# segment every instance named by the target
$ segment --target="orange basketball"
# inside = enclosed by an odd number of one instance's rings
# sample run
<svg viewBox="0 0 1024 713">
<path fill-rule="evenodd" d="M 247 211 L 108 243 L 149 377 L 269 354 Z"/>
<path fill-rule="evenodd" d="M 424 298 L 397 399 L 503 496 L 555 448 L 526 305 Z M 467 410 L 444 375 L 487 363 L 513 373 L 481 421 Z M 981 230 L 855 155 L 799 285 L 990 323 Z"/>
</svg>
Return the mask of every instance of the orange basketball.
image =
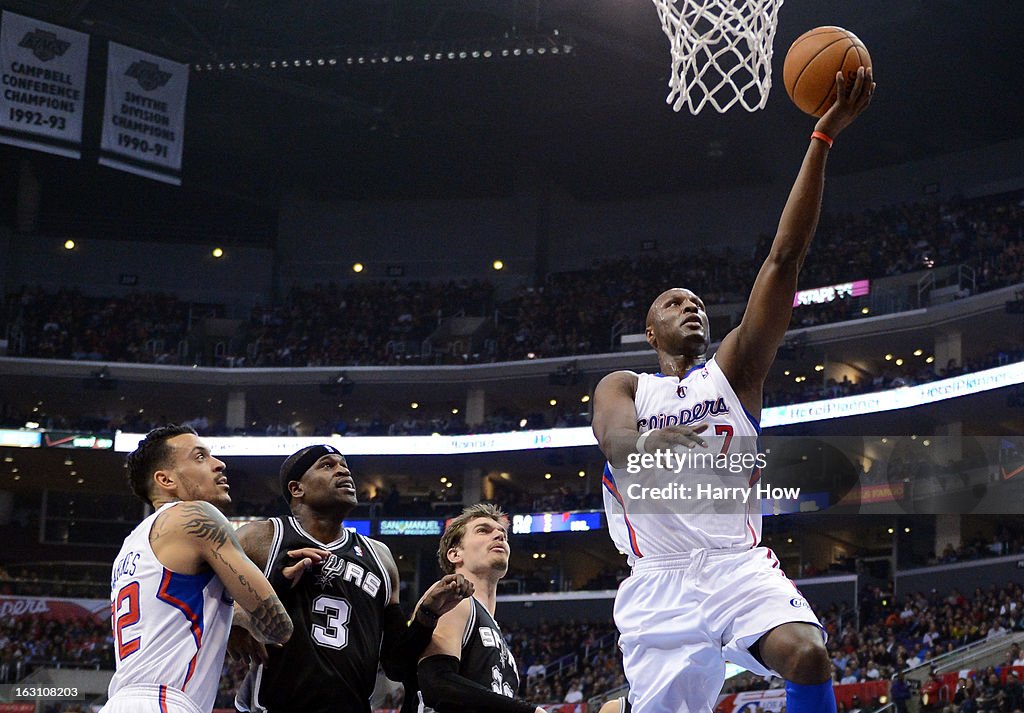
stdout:
<svg viewBox="0 0 1024 713">
<path fill-rule="evenodd" d="M 851 86 L 856 77 L 857 70 L 860 66 L 871 67 L 871 58 L 865 45 L 852 33 L 842 28 L 831 26 L 824 26 L 810 30 L 799 37 L 792 45 L 786 55 L 783 71 L 784 84 L 791 99 L 803 112 L 819 118 L 831 107 L 836 98 L 835 77 L 838 71 L 843 71 Z"/>
</svg>

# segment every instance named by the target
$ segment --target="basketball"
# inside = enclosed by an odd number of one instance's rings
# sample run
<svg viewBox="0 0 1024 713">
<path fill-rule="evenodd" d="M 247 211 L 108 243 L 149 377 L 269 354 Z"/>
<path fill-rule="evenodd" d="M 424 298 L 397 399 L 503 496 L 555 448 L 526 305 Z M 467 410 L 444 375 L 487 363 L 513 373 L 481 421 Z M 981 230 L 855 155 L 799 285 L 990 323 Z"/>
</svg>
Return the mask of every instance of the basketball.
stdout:
<svg viewBox="0 0 1024 713">
<path fill-rule="evenodd" d="M 843 71 L 851 85 L 856 78 L 857 69 L 861 66 L 871 67 L 871 59 L 866 47 L 856 35 L 840 27 L 824 26 L 810 30 L 799 37 L 791 46 L 786 55 L 783 71 L 784 83 L 789 97 L 803 112 L 820 118 L 836 100 L 835 77 L 837 72 Z"/>
</svg>

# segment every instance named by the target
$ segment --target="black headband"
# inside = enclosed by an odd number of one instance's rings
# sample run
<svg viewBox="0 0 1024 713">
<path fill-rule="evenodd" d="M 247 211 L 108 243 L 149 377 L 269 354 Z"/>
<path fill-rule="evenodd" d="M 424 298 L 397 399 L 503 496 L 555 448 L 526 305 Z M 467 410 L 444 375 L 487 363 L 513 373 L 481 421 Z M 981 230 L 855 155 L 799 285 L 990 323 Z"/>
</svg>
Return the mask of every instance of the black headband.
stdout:
<svg viewBox="0 0 1024 713">
<path fill-rule="evenodd" d="M 288 458 L 282 466 L 280 474 L 282 491 L 286 501 L 291 498 L 287 485 L 292 481 L 300 480 L 306 471 L 316 463 L 323 456 L 332 454 L 342 456 L 341 452 L 333 446 L 327 445 L 315 445 L 299 451 Z"/>
</svg>

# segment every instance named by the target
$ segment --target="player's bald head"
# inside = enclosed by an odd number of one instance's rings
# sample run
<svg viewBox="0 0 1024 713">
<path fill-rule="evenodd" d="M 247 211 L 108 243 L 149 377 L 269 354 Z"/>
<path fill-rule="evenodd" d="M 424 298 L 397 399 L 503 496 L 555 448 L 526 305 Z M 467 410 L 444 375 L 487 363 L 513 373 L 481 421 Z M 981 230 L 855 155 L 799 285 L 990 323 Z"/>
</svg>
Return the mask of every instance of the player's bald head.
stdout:
<svg viewBox="0 0 1024 713">
<path fill-rule="evenodd" d="M 688 296 L 692 296 L 696 297 L 695 293 L 688 289 L 680 287 L 674 287 L 666 290 L 657 296 L 650 305 L 646 316 L 645 327 L 651 327 L 657 307 L 673 293 L 681 293 Z"/>
</svg>

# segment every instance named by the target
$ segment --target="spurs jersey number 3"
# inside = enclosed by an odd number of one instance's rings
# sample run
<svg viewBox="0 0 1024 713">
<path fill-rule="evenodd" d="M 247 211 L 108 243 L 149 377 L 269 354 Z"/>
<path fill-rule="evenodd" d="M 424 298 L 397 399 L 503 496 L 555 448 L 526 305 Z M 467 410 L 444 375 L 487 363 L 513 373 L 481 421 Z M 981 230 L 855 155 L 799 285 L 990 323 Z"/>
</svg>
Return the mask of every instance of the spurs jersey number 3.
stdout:
<svg viewBox="0 0 1024 713">
<path fill-rule="evenodd" d="M 268 663 L 251 671 L 236 694 L 236 708 L 241 711 L 276 713 L 298 711 L 305 713 L 370 713 L 369 700 L 375 685 L 382 635 L 383 612 L 391 598 L 391 580 L 373 545 L 360 535 L 343 529 L 338 539 L 329 543 L 320 542 L 307 532 L 295 517 L 269 519 L 274 529 L 274 536 L 265 571 L 294 623 L 294 634 L 283 648 L 268 648 Z M 315 546 L 331 553 L 294 585 L 281 574 L 284 567 L 294 562 L 287 551 Z"/>
<path fill-rule="evenodd" d="M 708 448 L 677 449 L 645 464 L 637 460 L 633 467 L 615 468 L 606 463 L 603 480 L 603 496 L 611 537 L 631 563 L 644 556 L 681 554 L 697 549 L 755 547 L 761 536 L 760 504 L 752 487 L 759 478 L 757 443 L 759 424 L 745 409 L 714 358 L 704 365 L 695 367 L 681 377 L 638 373 L 635 400 L 637 429 L 641 433 L 677 425 L 707 428 L 700 434 Z"/>
<path fill-rule="evenodd" d="M 149 533 L 158 516 L 180 503 L 168 503 L 140 523 L 125 540 L 112 568 L 111 589 L 111 607 L 116 669 L 107 691 L 112 699 L 119 690 L 136 685 L 163 685 L 180 690 L 202 710 L 212 710 L 216 695 L 232 616 L 232 602 L 220 580 L 211 572 L 195 575 L 176 573 L 164 567 L 150 547 Z"/>
</svg>

